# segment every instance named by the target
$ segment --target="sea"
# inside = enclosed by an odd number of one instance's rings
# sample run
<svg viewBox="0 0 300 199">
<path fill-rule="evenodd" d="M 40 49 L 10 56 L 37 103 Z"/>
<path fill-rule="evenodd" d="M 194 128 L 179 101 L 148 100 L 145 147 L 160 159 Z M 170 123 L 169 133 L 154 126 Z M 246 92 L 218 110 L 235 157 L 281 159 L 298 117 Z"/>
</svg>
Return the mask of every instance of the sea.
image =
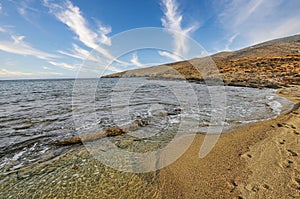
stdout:
<svg viewBox="0 0 300 199">
<path fill-rule="evenodd" d="M 101 78 L 97 79 L 68 79 L 34 80 L 0 80 L 0 171 L 11 172 L 36 162 L 42 162 L 68 152 L 68 151 L 77 146 L 55 146 L 55 142 L 81 136 L 88 133 L 99 132 L 113 126 L 121 127 L 130 125 L 137 121 L 143 121 L 145 125 L 139 126 L 138 133 L 128 132 L 142 140 L 159 140 L 161 135 L 171 130 L 178 129 L 181 123 L 185 122 L 184 130 L 190 133 L 208 133 L 208 127 L 210 126 L 214 115 L 222 115 L 221 120 L 218 124 L 222 126 L 221 134 L 239 126 L 276 117 L 284 111 L 291 109 L 294 104 L 290 101 L 277 95 L 275 89 L 265 89 L 225 86 L 221 90 L 215 89 L 211 86 L 201 83 L 178 80 L 152 80 L 144 78 Z M 222 103 L 215 106 L 218 102 Z"/>
</svg>

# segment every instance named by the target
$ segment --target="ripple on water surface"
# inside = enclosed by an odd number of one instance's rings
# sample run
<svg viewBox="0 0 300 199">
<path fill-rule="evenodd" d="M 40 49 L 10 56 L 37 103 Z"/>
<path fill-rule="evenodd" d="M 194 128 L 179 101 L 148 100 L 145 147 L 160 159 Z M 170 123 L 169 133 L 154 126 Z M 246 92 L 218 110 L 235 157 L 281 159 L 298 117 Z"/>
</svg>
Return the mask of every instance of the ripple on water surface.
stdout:
<svg viewBox="0 0 300 199">
<path fill-rule="evenodd" d="M 93 84 L 99 84 L 94 99 L 89 99 L 85 89 L 81 91 L 81 98 L 77 101 L 81 106 L 77 108 L 72 107 L 72 93 L 74 80 L 37 80 L 15 81 L 1 81 L 0 94 L 0 102 L 1 106 L 0 115 L 0 171 L 4 173 L 12 173 L 23 166 L 30 165 L 35 162 L 41 162 L 48 161 L 68 151 L 71 147 L 57 147 L 50 144 L 51 142 L 78 136 L 75 127 L 72 111 L 82 117 L 94 121 L 93 130 L 98 132 L 112 125 L 125 125 L 140 117 L 151 119 L 149 126 L 141 128 L 137 134 L 147 139 L 134 139 L 129 137 L 113 138 L 113 143 L 119 147 L 138 152 L 149 151 L 164 147 L 173 137 L 180 123 L 184 118 L 188 121 L 199 121 L 198 127 L 191 130 L 195 132 L 205 132 L 207 127 L 210 123 L 210 115 L 221 110 L 211 108 L 210 95 L 205 85 L 192 83 L 189 86 L 197 96 L 198 102 L 197 106 L 189 107 L 188 111 L 178 112 L 183 104 L 191 106 L 190 99 L 184 84 L 190 84 L 179 81 L 170 81 L 148 80 L 141 78 L 126 79 L 124 86 L 115 88 L 119 80 L 115 79 L 85 80 L 79 80 L 81 85 L 85 88 L 89 88 Z M 287 100 L 276 95 L 273 89 L 263 89 L 226 87 L 227 102 L 222 108 L 226 109 L 226 119 L 223 123 L 225 130 L 243 124 L 275 117 L 283 111 L 289 109 L 293 104 Z M 50 189 L 59 182 L 54 179 L 50 182 L 51 175 L 57 176 L 53 170 L 50 175 L 42 172 L 35 178 L 26 178 L 28 182 L 34 184 L 33 180 L 47 180 Z M 138 88 L 128 95 L 131 85 L 138 85 Z M 75 174 L 67 177 L 79 181 Z M 179 101 L 179 96 L 185 96 L 186 101 Z M 26 185 L 15 181 L 21 187 Z M 92 117 L 92 113 L 96 113 L 96 118 Z M 60 183 L 64 183 L 62 178 Z M 39 192 L 37 187 L 35 192 Z"/>
</svg>

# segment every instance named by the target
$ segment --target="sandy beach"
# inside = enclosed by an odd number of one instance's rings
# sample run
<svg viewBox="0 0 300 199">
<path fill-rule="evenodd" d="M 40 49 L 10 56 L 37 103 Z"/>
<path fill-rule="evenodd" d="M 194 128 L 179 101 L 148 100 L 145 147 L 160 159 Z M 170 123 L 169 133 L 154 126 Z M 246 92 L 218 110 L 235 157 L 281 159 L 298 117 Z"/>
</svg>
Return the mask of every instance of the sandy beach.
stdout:
<svg viewBox="0 0 300 199">
<path fill-rule="evenodd" d="M 199 159 L 199 150 L 205 135 L 197 134 L 194 141 L 188 150 L 174 163 L 156 172 L 139 174 L 120 172 L 103 165 L 97 160 L 83 147 L 76 147 L 68 153 L 64 155 L 40 164 L 34 164 L 15 173 L 1 176 L 0 198 L 124 198 L 296 198 L 300 197 L 300 149 L 299 145 L 300 131 L 300 110 L 299 106 L 300 98 L 300 87 L 292 87 L 279 90 L 278 94 L 293 100 L 296 104 L 294 110 L 281 114 L 278 118 L 246 125 L 227 133 L 222 134 L 213 150 L 203 159 Z"/>
<path fill-rule="evenodd" d="M 0 0 L 0 199 L 279 199 L 300 198 L 300 0 L 280 1 L 255 0 L 245 1 L 230 0 L 216 1 L 156 0 L 126 2 L 122 1 L 30 0 Z"/>
<path fill-rule="evenodd" d="M 294 110 L 288 113 L 283 114 L 277 118 L 266 121 L 256 123 L 241 127 L 231 132 L 223 134 L 214 148 L 204 159 L 198 159 L 199 149 L 203 140 L 204 136 L 198 135 L 189 150 L 176 162 L 170 166 L 162 170 L 160 176 L 163 182 L 163 191 L 165 195 L 171 198 L 300 198 L 300 174 L 299 161 L 300 149 L 299 145 L 300 121 L 300 108 L 296 105 Z M 299 87 L 281 90 L 279 93 L 299 104 Z"/>
</svg>

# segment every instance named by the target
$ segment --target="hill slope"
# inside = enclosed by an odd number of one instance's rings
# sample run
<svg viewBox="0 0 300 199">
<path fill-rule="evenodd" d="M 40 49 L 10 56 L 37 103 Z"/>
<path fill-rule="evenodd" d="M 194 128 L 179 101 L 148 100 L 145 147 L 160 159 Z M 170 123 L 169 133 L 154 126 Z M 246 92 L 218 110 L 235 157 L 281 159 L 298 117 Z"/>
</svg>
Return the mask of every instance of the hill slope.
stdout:
<svg viewBox="0 0 300 199">
<path fill-rule="evenodd" d="M 211 57 L 199 58 L 191 60 L 167 64 L 145 68 L 126 71 L 105 76 L 106 77 L 147 77 L 159 79 L 173 79 L 184 79 L 198 81 L 203 81 L 203 76 L 206 79 L 222 78 L 226 86 L 227 85 L 259 87 L 269 87 L 276 88 L 284 86 L 288 84 L 300 84 L 300 35 L 296 35 L 289 37 L 283 38 L 270 41 L 259 44 L 233 52 L 224 52 L 213 55 Z M 219 70 L 217 72 L 216 70 L 205 72 L 207 70 L 201 70 L 201 75 L 194 66 L 196 65 L 202 69 L 206 67 L 209 60 L 213 60 Z"/>
</svg>

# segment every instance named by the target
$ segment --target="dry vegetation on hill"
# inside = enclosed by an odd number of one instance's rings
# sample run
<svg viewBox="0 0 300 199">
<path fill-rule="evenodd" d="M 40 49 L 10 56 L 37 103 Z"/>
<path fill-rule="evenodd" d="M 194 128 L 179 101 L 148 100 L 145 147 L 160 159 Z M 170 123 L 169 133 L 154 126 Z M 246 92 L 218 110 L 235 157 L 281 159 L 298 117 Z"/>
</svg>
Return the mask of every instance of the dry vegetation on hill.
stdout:
<svg viewBox="0 0 300 199">
<path fill-rule="evenodd" d="M 159 79 L 184 79 L 196 81 L 203 81 L 203 76 L 206 79 L 222 78 L 226 86 L 227 85 L 257 87 L 265 87 L 278 88 L 284 86 L 293 84 L 297 85 L 300 84 L 300 35 L 274 40 L 253 46 L 240 50 L 232 52 L 224 52 L 215 54 L 210 57 L 193 59 L 193 60 L 179 62 L 145 68 L 126 71 L 105 76 L 106 77 L 147 77 Z M 207 63 L 212 64 L 216 64 L 218 70 L 203 72 L 203 68 L 207 67 Z M 198 70 L 193 66 L 201 67 L 202 76 Z"/>
</svg>

